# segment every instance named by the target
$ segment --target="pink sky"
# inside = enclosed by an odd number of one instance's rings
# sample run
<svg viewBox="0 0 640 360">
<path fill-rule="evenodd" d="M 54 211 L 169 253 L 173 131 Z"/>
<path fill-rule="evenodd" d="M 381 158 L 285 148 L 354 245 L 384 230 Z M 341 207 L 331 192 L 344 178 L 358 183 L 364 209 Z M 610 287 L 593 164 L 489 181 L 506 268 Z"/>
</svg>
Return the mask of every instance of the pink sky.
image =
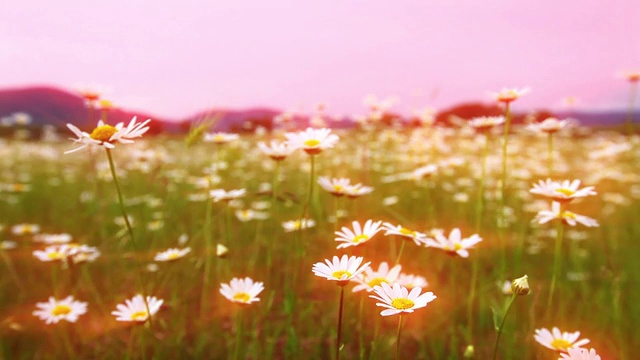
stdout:
<svg viewBox="0 0 640 360">
<path fill-rule="evenodd" d="M 640 69 L 640 6 L 636 0 L 470 0 L 354 1 L 342 0 L 300 1 L 290 0 L 218 1 L 62 0 L 51 2 L 27 0 L 5 2 L 0 13 L 0 87 L 47 84 L 73 89 L 84 84 L 106 89 L 106 96 L 122 107 L 144 110 L 162 116 L 179 118 L 212 106 L 236 108 L 263 106 L 311 112 L 315 103 L 324 102 L 332 115 L 365 113 L 362 100 L 367 94 L 400 99 L 394 109 L 407 115 L 412 109 L 428 107 L 443 108 L 465 100 L 489 101 L 487 93 L 505 87 L 530 87 L 533 91 L 514 105 L 525 109 L 540 107 L 560 109 L 564 97 L 577 96 L 579 109 L 623 109 L 628 101 L 628 84 L 615 76 L 619 71 Z"/>
</svg>

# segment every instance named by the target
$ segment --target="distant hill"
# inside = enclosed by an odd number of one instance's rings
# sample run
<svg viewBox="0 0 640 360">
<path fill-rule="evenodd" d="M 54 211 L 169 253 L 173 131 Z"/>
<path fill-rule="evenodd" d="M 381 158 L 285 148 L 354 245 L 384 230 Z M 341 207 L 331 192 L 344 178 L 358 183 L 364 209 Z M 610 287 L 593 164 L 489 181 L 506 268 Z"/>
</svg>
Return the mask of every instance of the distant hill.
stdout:
<svg viewBox="0 0 640 360">
<path fill-rule="evenodd" d="M 18 113 L 29 114 L 30 126 L 35 128 L 50 125 L 62 129 L 68 123 L 72 123 L 82 129 L 88 130 L 94 127 L 99 117 L 99 109 L 93 112 L 93 121 L 89 121 L 89 112 L 82 97 L 78 94 L 48 86 L 33 86 L 0 90 L 0 119 L 4 125 L 11 121 L 12 116 Z M 150 133 L 168 132 L 173 133 L 183 133 L 188 131 L 193 123 L 208 118 L 218 117 L 211 131 L 239 132 L 252 131 L 259 126 L 269 129 L 273 128 L 273 118 L 283 112 L 270 108 L 255 108 L 243 110 L 213 109 L 179 119 L 158 118 L 147 113 L 113 107 L 109 112 L 109 123 L 127 122 L 135 115 L 141 120 L 152 118 Z M 623 124 L 627 116 L 626 112 L 559 112 L 554 114 L 549 111 L 541 110 L 527 116 L 527 120 L 541 120 L 550 116 L 575 118 L 582 124 L 588 126 L 611 126 Z M 478 116 L 502 115 L 503 110 L 494 104 L 474 103 L 464 103 L 441 111 L 436 115 L 435 122 L 439 125 L 450 125 L 456 118 L 468 119 Z M 324 118 L 327 125 L 336 128 L 348 128 L 354 126 L 354 122 L 347 118 L 336 119 Z M 304 128 L 312 121 L 307 117 L 295 116 L 290 125 L 294 128 Z M 408 118 L 404 119 L 397 115 L 384 114 L 390 124 L 397 118 L 406 124 L 417 123 L 417 119 Z M 514 118 L 515 123 L 524 121 L 526 115 L 515 113 Z M 640 122 L 640 112 L 634 116 L 636 124 Z"/>
<path fill-rule="evenodd" d="M 93 111 L 93 121 L 89 121 L 89 111 L 85 104 L 84 100 L 80 95 L 68 92 L 54 87 L 38 86 L 4 90 L 0 90 L 0 118 L 6 118 L 18 113 L 29 114 L 31 126 L 52 125 L 59 128 L 65 127 L 67 123 L 71 123 L 82 129 L 89 129 L 95 126 L 100 116 L 98 109 Z M 113 123 L 128 122 L 134 115 L 143 120 L 151 117 L 155 120 L 150 130 L 154 134 L 165 130 L 167 121 L 141 112 L 128 111 L 123 109 L 114 108 L 109 110 L 108 120 Z"/>
</svg>

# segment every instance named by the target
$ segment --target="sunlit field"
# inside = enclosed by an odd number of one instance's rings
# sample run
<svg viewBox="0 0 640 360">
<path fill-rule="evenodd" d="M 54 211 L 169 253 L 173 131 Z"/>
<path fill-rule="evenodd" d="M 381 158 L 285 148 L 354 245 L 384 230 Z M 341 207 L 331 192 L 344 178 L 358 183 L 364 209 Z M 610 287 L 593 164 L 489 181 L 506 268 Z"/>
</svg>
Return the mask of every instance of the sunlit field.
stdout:
<svg viewBox="0 0 640 360">
<path fill-rule="evenodd" d="M 505 137 L 505 123 L 466 121 L 454 126 L 391 127 L 369 122 L 351 130 L 333 130 L 328 138 L 299 138 L 301 130 L 280 130 L 228 138 L 225 134 L 185 137 L 137 136 L 132 144 L 110 140 L 111 128 L 106 135 L 82 128 L 96 142 L 76 152 L 64 153 L 81 145 L 65 139 L 46 141 L 3 140 L 0 147 L 0 257 L 0 357 L 7 359 L 334 359 L 337 353 L 341 359 L 557 359 L 576 343 L 606 359 L 636 359 L 640 343 L 639 245 L 640 233 L 640 150 L 637 137 L 564 123 L 556 133 L 512 123 Z M 317 272 L 318 264 L 344 255 L 362 257 L 360 267 L 369 264 L 370 271 L 331 267 L 328 279 Z M 562 332 L 581 332 L 576 338 L 550 339 L 546 347 L 533 337 L 555 327 Z M 221 293 L 222 284 L 247 277 L 259 284 L 252 290 L 227 288 L 226 296 Z M 289 140 L 290 145 L 271 157 L 257 143 Z M 383 305 L 384 283 L 409 291 Z M 121 306 L 138 294 L 154 298 L 127 309 Z M 433 292 L 423 307 L 412 295 Z M 87 307 L 56 303 L 70 296 Z M 352 231 L 372 219 L 371 233 Z M 579 187 L 559 183 L 580 180 Z M 389 274 L 376 271 L 401 266 Z M 459 231 L 463 241 L 452 243 Z M 122 214 L 128 214 L 131 232 Z"/>
</svg>

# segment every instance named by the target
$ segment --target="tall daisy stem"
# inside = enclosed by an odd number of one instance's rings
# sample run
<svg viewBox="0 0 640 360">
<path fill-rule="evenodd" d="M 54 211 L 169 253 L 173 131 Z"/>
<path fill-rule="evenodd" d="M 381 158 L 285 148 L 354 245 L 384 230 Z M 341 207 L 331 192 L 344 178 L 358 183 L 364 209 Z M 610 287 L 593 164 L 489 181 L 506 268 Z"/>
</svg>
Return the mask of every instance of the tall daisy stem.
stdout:
<svg viewBox="0 0 640 360">
<path fill-rule="evenodd" d="M 338 360 L 339 358 L 339 354 L 341 345 L 342 335 L 342 317 L 343 313 L 344 291 L 344 286 L 340 286 L 341 290 L 340 295 L 340 300 L 338 318 L 337 338 L 336 340 L 335 359 Z"/>
<path fill-rule="evenodd" d="M 501 257 L 500 268 L 500 277 L 503 278 L 506 271 L 506 260 L 505 237 L 504 233 L 506 225 L 505 207 L 506 199 L 507 163 L 508 165 L 508 142 L 511 119 L 510 102 L 505 104 L 505 121 L 502 148 L 502 164 L 501 187 L 501 191 L 499 211 L 499 233 Z"/>
<path fill-rule="evenodd" d="M 552 279 L 550 289 L 549 295 L 547 303 L 547 313 L 551 309 L 551 305 L 558 276 L 560 272 L 560 268 L 561 250 L 563 238 L 564 226 L 561 221 L 557 221 L 556 228 L 556 237 L 554 255 L 554 259 Z M 564 210 L 561 206 L 560 213 L 562 214 Z"/>
<path fill-rule="evenodd" d="M 202 288 L 200 310 L 201 318 L 204 313 L 204 309 L 206 305 L 206 295 L 208 292 L 210 282 L 211 262 L 212 256 L 211 252 L 216 250 L 212 246 L 211 216 L 212 212 L 213 202 L 209 194 L 211 187 L 211 179 L 208 177 L 207 196 L 207 202 L 205 214 L 204 230 L 205 250 L 205 260 L 203 278 L 203 284 Z"/>
<path fill-rule="evenodd" d="M 501 323 L 498 329 L 498 332 L 495 345 L 494 348 L 494 352 L 493 359 L 495 360 L 497 357 L 497 353 L 500 339 L 502 331 L 503 331 L 504 324 L 507 317 L 509 311 L 517 295 L 516 293 L 513 293 L 507 304 Z"/>
<path fill-rule="evenodd" d="M 131 240 L 136 252 L 140 250 L 136 241 L 135 240 L 134 233 L 128 218 L 125 208 L 122 194 L 118 178 L 115 169 L 114 161 L 113 160 L 110 149 L 106 148 L 106 151 L 109 163 L 111 174 L 117 191 L 118 199 L 121 211 Z M 141 290 L 146 310 L 148 315 L 148 319 L 150 327 L 152 327 L 152 318 L 149 306 L 148 304 L 146 290 L 142 278 L 142 268 L 140 268 L 137 277 L 138 285 Z"/>
<path fill-rule="evenodd" d="M 398 265 L 400 261 L 403 251 L 404 250 L 406 241 L 409 241 L 404 239 L 400 238 L 401 242 L 400 249 L 398 253 L 395 261 L 395 265 Z"/>
<path fill-rule="evenodd" d="M 401 333 L 403 321 L 402 313 L 401 315 L 400 313 L 399 318 L 397 331 L 396 348 L 395 358 L 396 360 L 400 359 L 400 347 Z"/>
</svg>

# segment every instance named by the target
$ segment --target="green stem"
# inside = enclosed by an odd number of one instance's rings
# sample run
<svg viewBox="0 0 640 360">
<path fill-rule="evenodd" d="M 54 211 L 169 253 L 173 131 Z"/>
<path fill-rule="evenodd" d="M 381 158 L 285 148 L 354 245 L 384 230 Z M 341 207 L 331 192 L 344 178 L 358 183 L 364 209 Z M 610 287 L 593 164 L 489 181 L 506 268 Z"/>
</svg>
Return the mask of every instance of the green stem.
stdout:
<svg viewBox="0 0 640 360">
<path fill-rule="evenodd" d="M 244 309 L 239 309 L 236 313 L 236 338 L 233 359 L 235 360 L 239 359 L 241 343 L 242 343 L 243 324 L 242 311 Z"/>
<path fill-rule="evenodd" d="M 361 296 L 360 300 L 359 309 L 359 357 L 360 359 L 364 359 L 365 350 L 364 341 L 364 330 L 365 326 L 364 307 L 364 302 L 365 296 Z"/>
<path fill-rule="evenodd" d="M 303 230 L 305 226 L 306 219 L 308 215 L 308 210 L 312 199 L 314 187 L 315 158 L 315 155 L 310 155 L 310 169 L 309 184 L 308 195 L 307 199 L 303 208 L 302 214 L 300 218 L 300 227 L 298 236 L 299 240 L 298 248 L 298 255 L 302 256 L 304 251 L 303 250 L 304 246 L 303 241 Z"/>
<path fill-rule="evenodd" d="M 508 153 L 508 142 L 511 119 L 510 102 L 505 104 L 505 122 L 503 139 L 502 150 L 502 163 L 501 186 L 501 191 L 499 212 L 499 217 L 500 225 L 498 229 L 499 233 L 501 257 L 500 266 L 500 278 L 503 278 L 506 271 L 506 260 L 505 237 L 504 233 L 506 226 L 505 206 L 506 200 L 506 187 L 507 175 Z"/>
<path fill-rule="evenodd" d="M 140 250 L 134 236 L 133 230 L 129 221 L 125 208 L 122 194 L 118 178 L 115 169 L 114 161 L 113 160 L 110 149 L 106 148 L 106 151 L 109 163 L 111 174 L 117 191 L 118 199 L 123 218 L 124 218 L 126 226 L 136 253 Z M 140 264 L 137 278 L 139 288 L 140 288 L 142 293 L 143 299 L 148 316 L 149 325 L 152 327 L 152 317 L 148 303 L 147 296 L 144 284 L 142 278 L 142 265 Z"/>
<path fill-rule="evenodd" d="M 560 268 L 561 250 L 563 237 L 564 227 L 561 220 L 558 220 L 556 226 L 556 237 L 554 255 L 554 261 L 552 279 L 548 300 L 547 305 L 547 312 L 549 313 L 550 310 L 555 288 L 556 286 L 557 278 L 560 272 Z M 564 206 L 561 205 L 560 214 L 564 213 Z"/>
<path fill-rule="evenodd" d="M 500 339 L 502 331 L 503 331 L 504 324 L 507 317 L 509 311 L 517 295 L 514 293 L 509 300 L 505 311 L 500 325 L 498 329 L 498 332 L 495 345 L 494 348 L 494 352 L 493 359 L 495 360 L 497 357 L 497 353 Z"/>
<path fill-rule="evenodd" d="M 277 198 L 277 192 L 278 188 L 279 178 L 280 160 L 275 162 L 275 166 L 274 173 L 272 183 L 272 196 L 273 200 L 272 207 L 275 205 L 275 201 Z"/>
<path fill-rule="evenodd" d="M 337 338 L 336 340 L 335 359 L 338 360 L 339 358 L 339 354 L 341 345 L 342 335 L 342 317 L 343 313 L 344 291 L 344 286 L 340 286 L 341 290 L 340 295 L 340 300 L 338 318 Z"/>
<path fill-rule="evenodd" d="M 396 347 L 396 351 L 395 358 L 396 360 L 400 359 L 400 355 L 399 357 L 400 351 L 400 347 L 401 333 L 403 321 L 402 313 L 401 315 L 400 313 L 399 318 L 397 332 Z"/>
<path fill-rule="evenodd" d="M 212 253 L 213 252 L 215 257 L 216 249 L 212 249 L 211 219 L 212 215 L 213 202 L 209 194 L 211 187 L 211 179 L 208 177 L 207 196 L 207 202 L 205 216 L 204 229 L 205 251 L 205 260 L 203 278 L 203 284 L 201 296 L 200 310 L 201 318 L 204 313 L 206 299 L 206 295 L 208 292 L 210 281 L 210 277 Z"/>
<path fill-rule="evenodd" d="M 398 265 L 404 249 L 405 247 L 405 245 L 408 240 L 406 240 L 401 237 L 400 238 L 401 242 L 400 249 L 397 256 L 395 261 L 395 265 Z"/>
</svg>

